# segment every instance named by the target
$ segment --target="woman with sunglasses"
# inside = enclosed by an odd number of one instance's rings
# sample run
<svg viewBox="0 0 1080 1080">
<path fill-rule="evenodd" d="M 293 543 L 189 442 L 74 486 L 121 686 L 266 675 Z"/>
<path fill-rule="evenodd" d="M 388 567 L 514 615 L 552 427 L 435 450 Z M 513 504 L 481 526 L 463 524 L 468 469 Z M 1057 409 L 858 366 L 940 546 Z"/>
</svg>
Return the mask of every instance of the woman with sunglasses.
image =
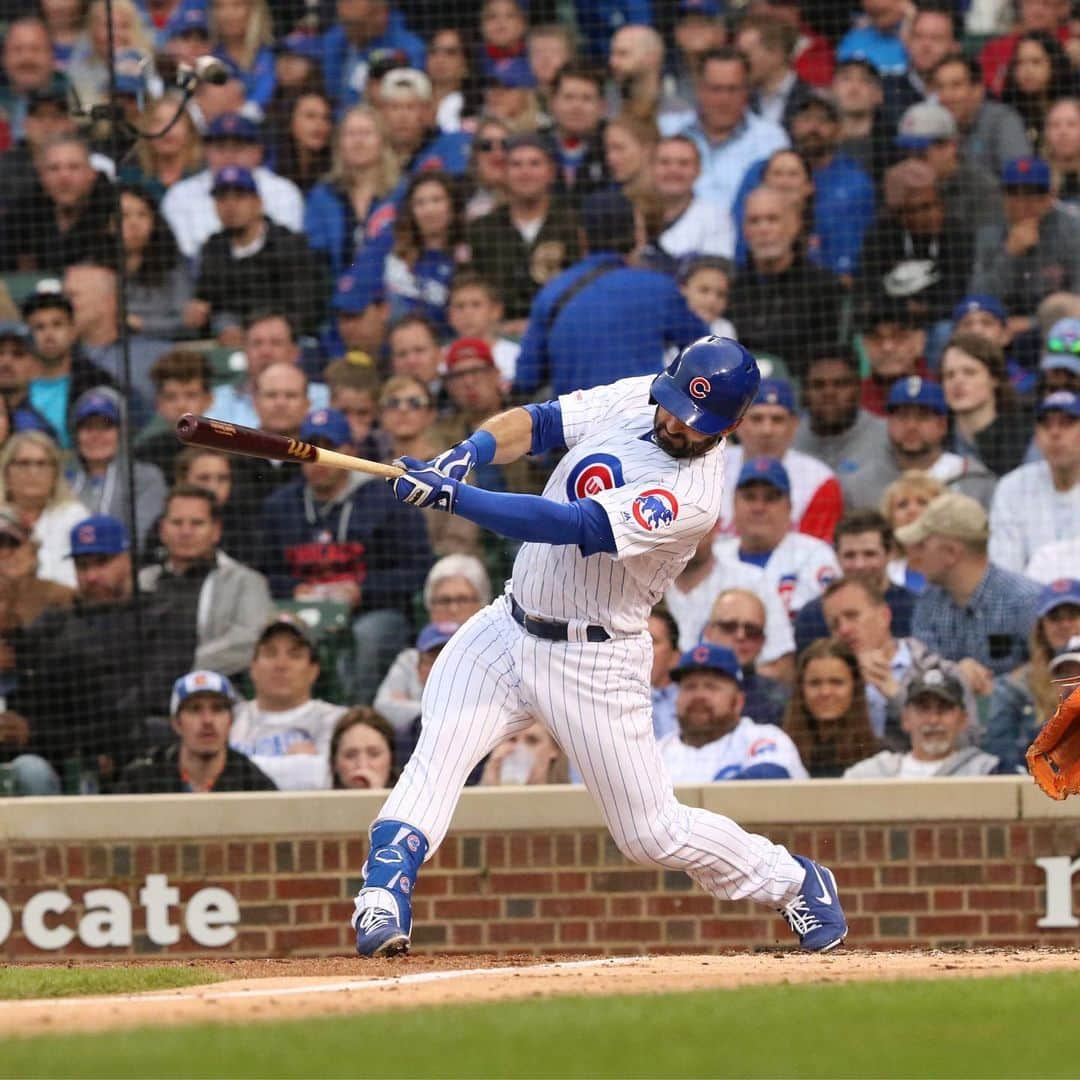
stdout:
<svg viewBox="0 0 1080 1080">
<path fill-rule="evenodd" d="M 470 161 L 467 176 L 473 186 L 465 208 L 465 220 L 470 222 L 491 212 L 506 200 L 506 143 L 511 133 L 509 127 L 503 120 L 486 114 L 479 119 L 476 136 L 472 144 Z"/>
</svg>

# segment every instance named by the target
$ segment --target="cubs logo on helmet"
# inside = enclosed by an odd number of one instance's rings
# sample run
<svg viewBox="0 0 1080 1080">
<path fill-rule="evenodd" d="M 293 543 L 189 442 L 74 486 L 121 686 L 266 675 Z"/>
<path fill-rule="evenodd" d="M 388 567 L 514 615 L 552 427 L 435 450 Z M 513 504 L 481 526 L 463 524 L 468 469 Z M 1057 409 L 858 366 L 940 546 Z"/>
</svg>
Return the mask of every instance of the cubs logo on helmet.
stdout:
<svg viewBox="0 0 1080 1080">
<path fill-rule="evenodd" d="M 566 481 L 567 498 L 570 502 L 594 496 L 606 490 L 614 489 L 623 485 L 622 465 L 618 458 L 608 454 L 598 453 L 586 456 L 573 467 Z"/>
<path fill-rule="evenodd" d="M 708 379 L 699 375 L 690 380 L 688 387 L 689 394 L 694 398 L 700 400 L 705 399 L 711 391 L 712 387 Z"/>
<path fill-rule="evenodd" d="M 675 496 L 670 492 L 661 488 L 653 488 L 642 492 L 635 498 L 632 509 L 633 518 L 641 527 L 650 532 L 671 526 L 677 518 L 679 507 Z"/>
</svg>

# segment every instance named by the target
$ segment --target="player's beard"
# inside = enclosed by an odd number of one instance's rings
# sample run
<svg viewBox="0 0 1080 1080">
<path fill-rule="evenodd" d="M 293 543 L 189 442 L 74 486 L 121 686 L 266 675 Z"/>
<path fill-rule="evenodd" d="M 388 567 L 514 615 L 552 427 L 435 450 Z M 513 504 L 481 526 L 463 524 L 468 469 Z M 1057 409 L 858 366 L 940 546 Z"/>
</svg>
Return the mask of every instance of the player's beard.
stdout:
<svg viewBox="0 0 1080 1080">
<path fill-rule="evenodd" d="M 692 442 L 682 433 L 671 434 L 661 425 L 658 411 L 654 416 L 653 435 L 655 443 L 663 450 L 674 458 L 685 459 L 693 458 L 704 455 L 718 445 L 722 436 L 714 436 L 703 441 L 696 441 Z"/>
</svg>

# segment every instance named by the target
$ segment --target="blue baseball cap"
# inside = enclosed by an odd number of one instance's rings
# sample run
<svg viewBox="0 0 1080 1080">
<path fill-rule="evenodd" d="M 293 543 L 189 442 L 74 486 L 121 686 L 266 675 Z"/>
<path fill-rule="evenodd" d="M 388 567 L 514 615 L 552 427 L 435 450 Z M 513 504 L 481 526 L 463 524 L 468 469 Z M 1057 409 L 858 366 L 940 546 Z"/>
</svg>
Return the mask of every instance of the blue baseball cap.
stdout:
<svg viewBox="0 0 1080 1080">
<path fill-rule="evenodd" d="M 743 674 L 735 653 L 725 646 L 704 642 L 682 654 L 677 665 L 670 673 L 670 677 L 677 682 L 688 673 L 700 671 L 711 671 L 720 673 L 728 676 L 741 686 L 743 681 Z"/>
<path fill-rule="evenodd" d="M 765 483 L 775 488 L 786 495 L 790 495 L 790 481 L 787 471 L 779 460 L 767 457 L 758 457 L 746 461 L 741 468 L 736 485 L 736 490 L 754 483 Z"/>
<path fill-rule="evenodd" d="M 1041 370 L 1066 370 L 1080 377 L 1080 318 L 1065 318 L 1058 321 L 1052 326 L 1046 339 L 1040 365 Z"/>
<path fill-rule="evenodd" d="M 197 694 L 214 694 L 225 698 L 231 705 L 239 701 L 239 697 L 228 678 L 216 672 L 207 670 L 197 670 L 182 676 L 175 681 L 170 698 L 170 714 L 175 717 L 184 701 Z"/>
<path fill-rule="evenodd" d="M 75 408 L 73 418 L 74 425 L 77 426 L 89 417 L 98 416 L 103 417 L 118 425 L 121 418 L 120 409 L 117 402 L 111 395 L 96 391 L 89 391 L 81 396 Z"/>
<path fill-rule="evenodd" d="M 351 434 L 347 418 L 339 411 L 328 407 L 311 412 L 300 425 L 299 438 L 306 442 L 323 441 L 331 444 L 334 449 L 350 442 Z"/>
<path fill-rule="evenodd" d="M 69 557 L 74 558 L 87 555 L 116 555 L 130 550 L 130 543 L 126 528 L 120 520 L 112 516 L 99 514 L 88 517 L 79 522 L 71 529 L 70 536 L 71 551 Z"/>
<path fill-rule="evenodd" d="M 230 165 L 221 169 L 214 175 L 211 193 L 215 194 L 226 191 L 240 191 L 252 194 L 257 194 L 257 186 L 252 172 L 246 168 L 240 166 Z"/>
<path fill-rule="evenodd" d="M 204 138 L 207 141 L 223 140 L 227 139 L 251 143 L 261 143 L 261 135 L 258 125 L 249 118 L 238 113 L 225 113 L 212 121 Z"/>
<path fill-rule="evenodd" d="M 433 622 L 426 625 L 421 631 L 417 638 L 416 647 L 419 653 L 424 653 L 445 645 L 459 628 L 460 624 L 451 622 Z"/>
<path fill-rule="evenodd" d="M 1044 587 L 1038 599 L 1037 616 L 1041 618 L 1059 606 L 1070 604 L 1080 607 L 1080 580 L 1069 578 L 1062 578 L 1054 581 Z"/>
<path fill-rule="evenodd" d="M 794 415 L 796 411 L 794 391 L 786 380 L 773 378 L 766 378 L 761 380 L 757 393 L 751 406 L 768 405 L 778 405 Z"/>
<path fill-rule="evenodd" d="M 723 14 L 723 6 L 716 0 L 679 0 L 677 14 L 680 19 L 692 16 L 699 16 L 707 18 L 715 18 Z"/>
<path fill-rule="evenodd" d="M 952 314 L 952 321 L 957 322 L 967 315 L 976 312 L 986 312 L 1004 324 L 1007 320 L 1007 311 L 1002 302 L 996 297 L 986 294 L 971 294 L 964 297 L 954 308 Z"/>
<path fill-rule="evenodd" d="M 1040 419 L 1050 412 L 1062 412 L 1074 418 L 1080 418 L 1080 395 L 1071 391 L 1062 390 L 1051 394 L 1044 398 L 1040 403 L 1037 410 L 1037 419 Z"/>
<path fill-rule="evenodd" d="M 32 349 L 34 345 L 33 335 L 29 327 L 24 323 L 13 320 L 2 320 L 0 324 L 0 340 L 13 340 L 18 342 L 28 349 Z"/>
<path fill-rule="evenodd" d="M 488 85 L 494 85 L 508 89 L 534 89 L 537 85 L 537 80 L 525 57 L 514 57 L 498 61 L 494 65 L 488 76 Z"/>
<path fill-rule="evenodd" d="M 339 277 L 331 303 L 331 309 L 339 313 L 349 315 L 361 315 L 373 304 L 385 301 L 385 291 L 381 276 L 375 272 L 358 271 L 354 267 Z"/>
<path fill-rule="evenodd" d="M 941 417 L 947 415 L 948 409 L 942 387 L 937 383 L 919 376 L 909 376 L 895 381 L 890 388 L 886 403 L 887 412 L 905 406 L 917 406 L 929 409 Z"/>
<path fill-rule="evenodd" d="M 169 23 L 166 29 L 166 37 L 170 39 L 195 33 L 209 37 L 209 23 L 206 13 L 203 9 L 191 7 L 181 10 Z"/>
<path fill-rule="evenodd" d="M 1049 193 L 1051 186 L 1051 174 L 1049 166 L 1044 160 L 1033 156 L 1023 156 L 1012 160 L 1004 166 L 1001 176 L 1001 182 L 1004 188 L 1020 188 Z"/>
</svg>

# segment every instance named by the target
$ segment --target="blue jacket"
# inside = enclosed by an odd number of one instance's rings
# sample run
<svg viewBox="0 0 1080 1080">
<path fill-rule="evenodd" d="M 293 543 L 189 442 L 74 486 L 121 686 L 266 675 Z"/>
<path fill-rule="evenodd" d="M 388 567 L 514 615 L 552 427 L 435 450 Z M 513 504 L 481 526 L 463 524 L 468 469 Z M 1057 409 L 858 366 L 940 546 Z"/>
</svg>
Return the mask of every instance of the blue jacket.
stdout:
<svg viewBox="0 0 1080 1080">
<path fill-rule="evenodd" d="M 377 479 L 363 480 L 350 474 L 350 484 L 335 502 L 317 505 L 304 479 L 286 483 L 265 500 L 262 511 L 263 568 L 275 597 L 291 597 L 297 584 L 354 580 L 361 586 L 361 611 L 393 609 L 409 612 L 414 595 L 421 589 L 433 559 L 424 518 L 415 508 L 398 503 L 388 485 Z"/>
<path fill-rule="evenodd" d="M 412 174 L 427 170 L 441 170 L 456 176 L 464 175 L 468 165 L 472 136 L 464 132 L 445 132 L 435 127 L 428 141 L 421 147 L 408 164 L 407 171 Z"/>
<path fill-rule="evenodd" d="M 338 278 L 353 261 L 358 251 L 384 231 L 391 233 L 404 185 L 404 180 L 385 199 L 373 201 L 364 220 L 359 220 L 347 194 L 328 182 L 321 182 L 312 187 L 306 198 L 304 221 L 304 231 L 311 249 L 327 257 L 334 280 Z"/>
<path fill-rule="evenodd" d="M 528 395 L 550 380 L 557 395 L 602 384 L 626 377 L 660 372 L 668 345 L 683 346 L 710 332 L 708 327 L 690 311 L 673 280 L 662 273 L 625 266 L 622 256 L 611 253 L 599 253 L 587 256 L 547 284 L 535 297 L 517 365 L 515 390 Z M 564 292 L 582 277 L 602 266 L 611 267 L 569 300 L 548 332 L 550 314 Z"/>
<path fill-rule="evenodd" d="M 405 22 L 400 12 L 391 10 L 386 33 L 369 41 L 359 50 L 350 43 L 341 24 L 334 25 L 319 39 L 316 54 L 321 63 L 327 91 L 342 110 L 362 100 L 367 74 L 367 58 L 373 51 L 401 49 L 408 58 L 410 66 L 423 71 L 425 67 L 425 49 L 422 40 L 406 28 Z"/>
<path fill-rule="evenodd" d="M 257 53 L 250 69 L 243 69 L 222 49 L 215 50 L 213 55 L 224 62 L 229 68 L 243 83 L 247 100 L 252 101 L 265 111 L 274 93 L 276 85 L 276 71 L 274 54 L 270 48 L 264 46 Z"/>
<path fill-rule="evenodd" d="M 815 187 L 813 233 L 808 239 L 806 255 L 810 263 L 839 274 L 853 274 L 857 268 L 864 235 L 875 219 L 875 195 L 873 181 L 858 162 L 846 154 L 837 153 L 828 165 L 814 172 L 813 179 Z M 733 212 L 737 233 L 736 261 L 741 266 L 746 266 L 748 253 L 743 229 L 746 199 L 752 191 L 760 185 L 767 161 L 763 160 L 754 164 L 746 173 L 736 196 Z"/>
</svg>

